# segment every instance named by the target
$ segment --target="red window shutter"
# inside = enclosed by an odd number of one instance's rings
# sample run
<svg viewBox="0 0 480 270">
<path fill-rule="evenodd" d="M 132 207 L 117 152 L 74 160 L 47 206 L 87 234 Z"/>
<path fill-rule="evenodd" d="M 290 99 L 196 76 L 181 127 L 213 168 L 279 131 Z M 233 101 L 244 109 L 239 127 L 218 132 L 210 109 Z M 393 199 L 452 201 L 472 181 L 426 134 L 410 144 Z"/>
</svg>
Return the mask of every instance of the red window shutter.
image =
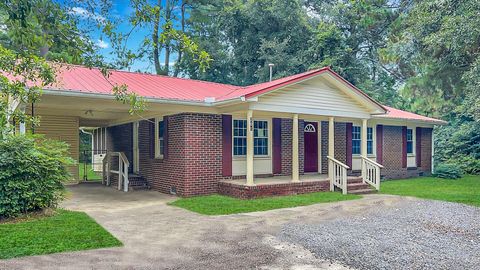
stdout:
<svg viewBox="0 0 480 270">
<path fill-rule="evenodd" d="M 150 158 L 153 159 L 155 158 L 155 120 L 153 117 L 153 119 L 149 119 L 149 132 L 150 138 L 149 142 L 150 146 L 149 148 L 150 152 Z"/>
<path fill-rule="evenodd" d="M 279 118 L 273 118 L 272 121 L 272 126 L 273 124 L 272 131 L 273 140 L 272 143 L 273 147 L 272 151 L 273 157 L 272 163 L 273 161 L 273 174 L 281 174 L 282 170 L 281 163 L 281 119 Z"/>
<path fill-rule="evenodd" d="M 168 116 L 164 116 L 163 121 L 164 129 L 163 133 L 164 143 L 164 149 L 163 158 L 166 159 L 168 158 L 169 149 L 168 144 L 169 146 L 169 131 L 168 133 L 169 128 L 167 127 L 169 127 L 168 122 L 169 124 L 169 118 Z"/>
<path fill-rule="evenodd" d="M 407 167 L 407 128 L 408 127 L 404 126 L 402 128 L 402 167 L 405 168 Z"/>
<path fill-rule="evenodd" d="M 421 148 L 422 132 L 422 128 L 418 127 L 416 129 L 416 161 L 417 167 L 421 167 Z"/>
<path fill-rule="evenodd" d="M 232 116 L 230 115 L 222 115 L 222 175 L 225 176 L 232 176 Z"/>
<path fill-rule="evenodd" d="M 376 160 L 379 164 L 383 164 L 383 125 L 377 125 L 376 130 L 376 156 L 377 154 Z"/>
<path fill-rule="evenodd" d="M 351 123 L 347 123 L 346 126 L 346 165 L 350 167 L 351 169 L 352 165 L 352 128 L 353 124 Z"/>
</svg>

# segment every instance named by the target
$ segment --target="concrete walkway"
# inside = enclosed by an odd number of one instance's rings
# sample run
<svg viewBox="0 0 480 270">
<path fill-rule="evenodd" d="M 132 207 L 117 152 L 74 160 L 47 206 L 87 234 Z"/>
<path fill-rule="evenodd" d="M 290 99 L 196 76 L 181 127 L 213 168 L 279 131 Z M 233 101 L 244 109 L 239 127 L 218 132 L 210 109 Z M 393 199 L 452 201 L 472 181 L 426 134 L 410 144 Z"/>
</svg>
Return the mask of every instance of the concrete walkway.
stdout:
<svg viewBox="0 0 480 270">
<path fill-rule="evenodd" d="M 317 223 L 346 216 L 358 216 L 375 207 L 394 207 L 403 201 L 415 199 L 392 196 L 376 195 L 366 196 L 361 200 L 332 203 L 254 213 L 210 217 L 201 215 L 176 207 L 168 206 L 167 203 L 177 198 L 152 191 L 138 191 L 126 193 L 94 184 L 84 184 L 70 187 L 71 197 L 63 203 L 64 208 L 86 212 L 116 237 L 124 243 L 123 247 L 27 257 L 0 261 L 0 269 L 254 269 L 347 269 L 339 264 L 332 264 L 315 258 L 311 252 L 299 246 L 278 240 L 276 236 L 283 225 L 292 222 Z"/>
</svg>

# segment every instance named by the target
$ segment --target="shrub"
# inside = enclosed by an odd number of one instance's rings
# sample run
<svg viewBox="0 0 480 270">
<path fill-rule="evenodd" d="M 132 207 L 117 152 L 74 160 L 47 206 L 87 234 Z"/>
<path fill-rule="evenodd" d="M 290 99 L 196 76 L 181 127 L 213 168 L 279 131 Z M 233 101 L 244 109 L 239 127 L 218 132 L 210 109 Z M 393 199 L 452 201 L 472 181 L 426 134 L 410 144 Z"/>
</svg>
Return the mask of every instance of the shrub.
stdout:
<svg viewBox="0 0 480 270">
<path fill-rule="evenodd" d="M 58 202 L 63 198 L 63 192 L 64 188 L 61 182 L 69 178 L 66 166 L 72 164 L 73 160 L 68 155 L 68 144 L 61 142 L 52 140 L 48 140 L 38 136 L 34 137 L 30 136 L 9 136 L 0 141 L 0 219 L 14 217 L 29 212 L 57 206 Z"/>
<path fill-rule="evenodd" d="M 439 164 L 435 169 L 435 176 L 441 178 L 450 179 L 454 179 L 461 178 L 463 173 L 461 168 L 457 165 L 453 164 Z"/>
</svg>

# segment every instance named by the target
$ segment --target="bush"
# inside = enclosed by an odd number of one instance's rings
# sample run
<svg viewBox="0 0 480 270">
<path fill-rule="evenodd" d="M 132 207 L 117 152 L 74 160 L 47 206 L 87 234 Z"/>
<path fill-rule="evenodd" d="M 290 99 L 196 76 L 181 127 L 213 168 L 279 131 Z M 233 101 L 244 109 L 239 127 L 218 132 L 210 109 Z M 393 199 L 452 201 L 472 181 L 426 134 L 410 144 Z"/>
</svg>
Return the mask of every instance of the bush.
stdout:
<svg viewBox="0 0 480 270">
<path fill-rule="evenodd" d="M 58 203 L 63 197 L 63 192 L 64 188 L 61 182 L 69 178 L 69 174 L 66 168 L 67 165 L 73 164 L 73 160 L 68 155 L 68 145 L 62 142 L 44 139 L 43 137 L 19 136 L 9 136 L 0 142 L 0 219 L 14 217 L 22 214 L 47 208 L 56 207 Z"/>
<path fill-rule="evenodd" d="M 458 165 L 452 164 L 439 164 L 435 169 L 435 176 L 441 178 L 450 179 L 454 179 L 461 178 L 463 173 L 461 169 Z"/>
</svg>

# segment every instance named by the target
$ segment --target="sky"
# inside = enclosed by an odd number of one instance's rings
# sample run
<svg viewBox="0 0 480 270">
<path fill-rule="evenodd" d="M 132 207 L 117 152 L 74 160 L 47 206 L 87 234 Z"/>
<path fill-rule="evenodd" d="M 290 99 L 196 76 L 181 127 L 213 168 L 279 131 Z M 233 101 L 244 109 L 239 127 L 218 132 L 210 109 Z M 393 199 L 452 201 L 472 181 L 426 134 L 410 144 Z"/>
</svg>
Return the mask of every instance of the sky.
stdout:
<svg viewBox="0 0 480 270">
<path fill-rule="evenodd" d="M 79 3 L 72 4 L 69 0 L 63 0 L 59 2 L 66 7 L 70 14 L 77 16 L 81 23 L 81 26 L 87 27 L 88 26 L 90 39 L 95 43 L 99 54 L 103 55 L 107 62 L 115 61 L 111 51 L 113 51 L 110 40 L 96 27 L 91 26 L 96 22 L 101 22 L 106 19 L 98 12 L 93 13 L 88 10 Z M 131 26 L 128 22 L 128 17 L 135 11 L 128 0 L 112 0 L 112 7 L 108 15 L 109 18 L 119 21 L 120 23 L 117 30 L 123 33 L 127 33 L 131 30 Z M 127 48 L 135 52 L 138 51 L 140 44 L 146 36 L 151 36 L 151 29 L 147 27 L 138 28 L 133 31 L 127 43 Z M 147 59 L 139 61 L 135 61 L 129 70 L 134 71 L 138 71 L 154 73 L 154 65 Z M 174 64 L 175 56 L 174 54 L 170 59 L 171 64 Z M 162 52 L 160 59 L 162 63 L 164 60 L 164 52 Z M 164 7 L 165 2 L 161 3 Z"/>
</svg>

